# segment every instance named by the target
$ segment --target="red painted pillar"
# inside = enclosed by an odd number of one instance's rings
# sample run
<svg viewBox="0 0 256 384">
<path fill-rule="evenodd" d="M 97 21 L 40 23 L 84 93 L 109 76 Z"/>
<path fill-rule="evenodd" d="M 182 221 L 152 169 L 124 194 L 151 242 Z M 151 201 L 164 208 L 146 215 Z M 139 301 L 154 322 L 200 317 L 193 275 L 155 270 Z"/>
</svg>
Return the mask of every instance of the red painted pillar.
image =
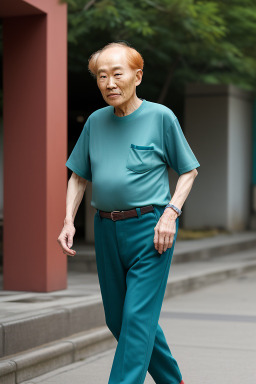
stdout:
<svg viewBox="0 0 256 384">
<path fill-rule="evenodd" d="M 63 254 L 57 242 L 57 238 L 62 227 L 65 214 L 65 200 L 67 184 L 67 171 L 65 165 L 67 154 L 67 6 L 56 0 L 30 0 L 21 2 L 31 9 L 39 10 L 42 14 L 3 18 L 3 39 L 4 49 L 3 72 L 4 110 L 3 114 L 4 124 L 4 235 L 3 248 L 4 290 L 48 292 L 67 288 L 67 256 Z"/>
</svg>

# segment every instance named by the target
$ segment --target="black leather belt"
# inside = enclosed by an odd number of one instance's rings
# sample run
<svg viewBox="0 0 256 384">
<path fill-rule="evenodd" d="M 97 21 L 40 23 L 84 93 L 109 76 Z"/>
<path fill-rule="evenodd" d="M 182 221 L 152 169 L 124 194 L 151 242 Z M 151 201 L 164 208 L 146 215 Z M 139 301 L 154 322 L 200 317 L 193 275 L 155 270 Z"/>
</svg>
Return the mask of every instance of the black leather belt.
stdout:
<svg viewBox="0 0 256 384">
<path fill-rule="evenodd" d="M 112 219 L 113 221 L 122 220 L 127 218 L 139 216 L 137 214 L 137 212 L 135 208 L 134 209 L 118 211 L 114 211 L 108 212 L 99 210 L 100 217 Z M 149 205 L 147 206 L 139 207 L 141 212 L 141 214 L 143 214 L 154 211 L 154 209 L 153 205 Z"/>
</svg>

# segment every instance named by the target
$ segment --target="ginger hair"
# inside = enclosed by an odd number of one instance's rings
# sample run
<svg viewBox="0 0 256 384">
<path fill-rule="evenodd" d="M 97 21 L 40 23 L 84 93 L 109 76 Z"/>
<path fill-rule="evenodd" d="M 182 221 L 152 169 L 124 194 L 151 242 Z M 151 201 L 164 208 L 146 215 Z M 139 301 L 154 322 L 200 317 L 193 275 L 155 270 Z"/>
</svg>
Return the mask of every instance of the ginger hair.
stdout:
<svg viewBox="0 0 256 384">
<path fill-rule="evenodd" d="M 140 53 L 134 48 L 127 43 L 122 41 L 123 42 L 115 42 L 109 43 L 106 45 L 101 49 L 93 53 L 90 57 L 88 61 L 88 68 L 93 77 L 96 77 L 97 73 L 97 61 L 100 54 L 107 49 L 113 47 L 121 47 L 126 49 L 128 63 L 131 68 L 134 69 L 141 69 L 143 72 L 144 62 L 144 61 Z"/>
</svg>

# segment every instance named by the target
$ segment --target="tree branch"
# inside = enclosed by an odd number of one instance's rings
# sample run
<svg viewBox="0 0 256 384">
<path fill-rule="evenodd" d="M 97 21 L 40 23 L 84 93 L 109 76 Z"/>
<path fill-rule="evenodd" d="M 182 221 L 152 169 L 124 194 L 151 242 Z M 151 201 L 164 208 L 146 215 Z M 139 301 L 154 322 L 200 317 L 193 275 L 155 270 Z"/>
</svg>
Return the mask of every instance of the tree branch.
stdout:
<svg viewBox="0 0 256 384">
<path fill-rule="evenodd" d="M 93 6 L 96 1 L 97 0 L 91 0 L 84 6 L 83 10 L 86 11 L 92 6 Z"/>
</svg>

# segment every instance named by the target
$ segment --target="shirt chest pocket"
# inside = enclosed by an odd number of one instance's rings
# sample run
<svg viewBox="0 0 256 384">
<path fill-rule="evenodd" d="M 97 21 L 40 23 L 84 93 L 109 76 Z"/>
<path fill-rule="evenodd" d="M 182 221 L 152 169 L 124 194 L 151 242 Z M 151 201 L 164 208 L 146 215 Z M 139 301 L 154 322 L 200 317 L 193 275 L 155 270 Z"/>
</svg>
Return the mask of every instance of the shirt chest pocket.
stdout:
<svg viewBox="0 0 256 384">
<path fill-rule="evenodd" d="M 134 172 L 139 173 L 143 173 L 152 169 L 154 165 L 153 162 L 154 150 L 154 146 L 141 146 L 133 144 L 131 144 L 128 153 L 128 155 L 126 163 L 126 167 Z"/>
</svg>

